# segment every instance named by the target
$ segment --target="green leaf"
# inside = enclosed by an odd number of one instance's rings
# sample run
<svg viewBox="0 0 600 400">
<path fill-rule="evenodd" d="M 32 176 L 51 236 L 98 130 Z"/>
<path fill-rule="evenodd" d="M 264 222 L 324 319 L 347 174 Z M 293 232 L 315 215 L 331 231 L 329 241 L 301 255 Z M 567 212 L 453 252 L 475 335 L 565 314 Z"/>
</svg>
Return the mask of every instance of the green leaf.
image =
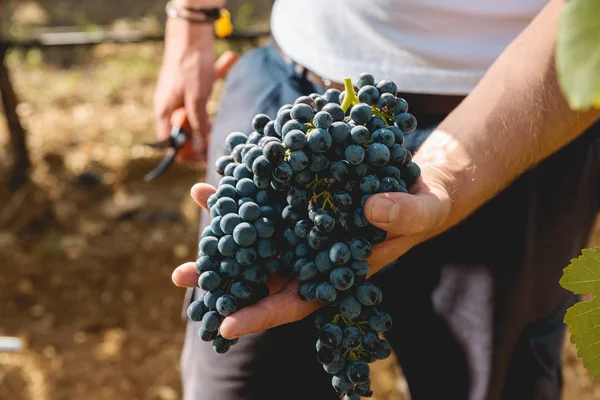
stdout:
<svg viewBox="0 0 600 400">
<path fill-rule="evenodd" d="M 569 327 L 570 339 L 577 349 L 577 354 L 583 361 L 584 366 L 588 369 L 594 379 L 600 380 L 600 246 L 595 248 L 582 250 L 582 255 L 575 259 L 571 260 L 571 264 L 565 269 L 560 282 L 561 286 L 577 294 L 589 293 L 594 295 L 594 300 L 587 302 L 580 302 L 571 307 L 567 312 L 564 321 Z"/>
<path fill-rule="evenodd" d="M 578 110 L 586 110 L 592 107 L 600 107 L 600 0 L 571 0 L 566 2 L 559 26 L 559 32 L 556 53 L 556 61 L 560 85 L 571 108 Z"/>
</svg>

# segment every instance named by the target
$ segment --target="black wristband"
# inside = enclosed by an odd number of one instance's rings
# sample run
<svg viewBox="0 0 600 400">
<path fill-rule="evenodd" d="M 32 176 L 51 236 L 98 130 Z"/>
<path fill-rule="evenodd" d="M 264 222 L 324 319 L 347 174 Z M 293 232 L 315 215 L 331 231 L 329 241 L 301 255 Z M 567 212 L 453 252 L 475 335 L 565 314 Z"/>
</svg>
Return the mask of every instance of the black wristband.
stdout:
<svg viewBox="0 0 600 400">
<path fill-rule="evenodd" d="M 186 11 L 192 13 L 201 14 L 205 15 L 208 19 L 216 20 L 220 18 L 221 9 L 219 8 L 196 8 L 184 6 L 177 6 L 175 7 Z"/>
<path fill-rule="evenodd" d="M 185 20 L 194 23 L 213 23 L 220 18 L 221 13 L 221 9 L 217 8 L 204 9 L 202 8 L 193 8 L 176 5 L 174 2 L 170 1 L 166 4 L 165 11 L 170 18 L 176 18 Z"/>
</svg>

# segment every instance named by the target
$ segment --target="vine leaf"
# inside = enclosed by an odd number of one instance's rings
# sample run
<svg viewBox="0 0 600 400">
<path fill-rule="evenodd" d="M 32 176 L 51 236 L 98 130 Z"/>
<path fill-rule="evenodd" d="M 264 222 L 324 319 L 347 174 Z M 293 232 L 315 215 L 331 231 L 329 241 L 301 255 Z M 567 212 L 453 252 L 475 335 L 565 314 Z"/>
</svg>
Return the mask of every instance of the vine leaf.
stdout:
<svg viewBox="0 0 600 400">
<path fill-rule="evenodd" d="M 583 361 L 584 366 L 588 369 L 593 379 L 600 380 L 600 246 L 595 248 L 582 250 L 582 255 L 572 260 L 570 265 L 564 269 L 563 276 L 560 281 L 561 286 L 577 294 L 591 293 L 595 298 L 591 301 L 577 303 L 567 311 L 564 321 L 569 327 L 570 339 L 577 349 L 577 354 Z"/>
<path fill-rule="evenodd" d="M 558 40 L 556 50 L 556 64 L 561 88 L 571 108 L 577 110 L 586 110 L 593 107 L 600 108 L 600 1 L 594 0 L 571 0 L 566 3 L 560 22 Z"/>
</svg>

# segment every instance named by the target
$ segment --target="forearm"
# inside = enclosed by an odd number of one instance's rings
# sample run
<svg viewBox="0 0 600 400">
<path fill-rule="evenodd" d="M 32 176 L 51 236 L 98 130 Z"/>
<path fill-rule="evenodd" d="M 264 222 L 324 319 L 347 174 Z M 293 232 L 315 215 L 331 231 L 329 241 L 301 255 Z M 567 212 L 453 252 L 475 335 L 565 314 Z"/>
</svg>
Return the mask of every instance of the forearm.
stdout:
<svg viewBox="0 0 600 400">
<path fill-rule="evenodd" d="M 495 195 L 528 169 L 569 143 L 600 117 L 600 110 L 578 113 L 570 110 L 558 86 L 554 62 L 554 49 L 560 13 L 563 7 L 563 0 L 551 2 L 503 53 L 474 90 L 463 102 L 431 135 L 415 155 L 414 160 L 423 167 L 423 175 L 426 180 L 431 179 L 432 185 L 443 185 L 450 193 L 451 205 L 441 231 L 462 220 Z"/>
</svg>

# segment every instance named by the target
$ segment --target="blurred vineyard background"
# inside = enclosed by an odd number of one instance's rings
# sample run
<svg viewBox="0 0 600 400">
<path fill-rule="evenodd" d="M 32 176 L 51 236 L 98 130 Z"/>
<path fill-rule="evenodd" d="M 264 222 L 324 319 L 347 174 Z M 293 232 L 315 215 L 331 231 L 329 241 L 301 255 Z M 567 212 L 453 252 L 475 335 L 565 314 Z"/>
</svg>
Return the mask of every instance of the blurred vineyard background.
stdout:
<svg viewBox="0 0 600 400">
<path fill-rule="evenodd" d="M 20 352 L 0 352 L 0 400 L 133 399 L 174 400 L 180 398 L 179 356 L 183 341 L 184 323 L 179 316 L 184 292 L 169 283 L 173 267 L 195 257 L 198 211 L 188 195 L 190 186 L 202 178 L 203 166 L 176 165 L 153 184 L 143 183 L 142 176 L 156 165 L 162 156 L 141 144 L 153 139 L 152 95 L 162 54 L 162 43 L 119 45 L 107 44 L 89 48 L 9 50 L 6 60 L 19 100 L 17 112 L 26 131 L 32 165 L 30 181 L 15 191 L 8 188 L 8 172 L 14 155 L 8 150 L 9 136 L 4 117 L 0 118 L 0 334 L 23 338 L 26 347 Z M 15 1 L 0 0 L 0 37 L 18 39 L 73 30 L 88 31 L 161 33 L 164 25 L 164 0 L 114 0 L 92 1 L 71 0 Z M 566 387 L 564 400 L 600 399 L 600 386 L 592 381 L 568 343 L 564 350 Z M 237 30 L 268 29 L 269 1 L 227 1 Z M 378 363 L 374 376 L 376 400 L 402 399 L 404 385 L 393 362 Z M 218 41 L 218 53 L 230 49 L 243 53 L 257 43 Z M 214 116 L 221 82 L 217 82 L 209 108 Z"/>
</svg>

